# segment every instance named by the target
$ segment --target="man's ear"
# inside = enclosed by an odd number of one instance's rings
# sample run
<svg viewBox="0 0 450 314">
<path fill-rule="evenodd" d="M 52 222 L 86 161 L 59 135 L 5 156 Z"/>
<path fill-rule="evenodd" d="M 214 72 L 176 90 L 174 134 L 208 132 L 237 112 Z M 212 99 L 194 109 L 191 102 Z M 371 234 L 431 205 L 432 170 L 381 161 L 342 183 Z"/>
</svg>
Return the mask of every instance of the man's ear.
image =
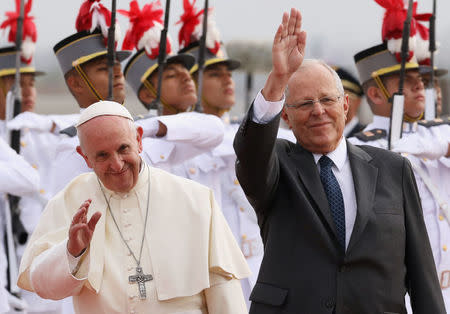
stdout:
<svg viewBox="0 0 450 314">
<path fill-rule="evenodd" d="M 289 118 L 286 112 L 286 107 L 283 107 L 281 114 L 281 118 L 285 121 L 289 128 L 290 129 L 292 129 L 292 126 L 291 126 Z"/>
<path fill-rule="evenodd" d="M 136 138 L 138 142 L 138 150 L 140 154 L 143 150 L 142 137 L 143 139 L 143 128 L 140 126 L 139 125 L 136 129 Z"/>
<path fill-rule="evenodd" d="M 376 105 L 381 105 L 385 103 L 386 99 L 384 95 L 381 90 L 377 87 L 373 86 L 370 86 L 367 90 L 366 96 Z"/>
<path fill-rule="evenodd" d="M 345 119 L 347 119 L 347 116 L 350 105 L 349 104 L 349 98 L 348 94 L 344 94 L 344 109 Z"/>
<path fill-rule="evenodd" d="M 146 88 L 144 87 L 139 90 L 138 97 L 141 102 L 147 105 L 151 104 L 155 99 L 155 96 Z"/>
<path fill-rule="evenodd" d="M 83 152 L 80 146 L 77 146 L 76 149 L 77 153 L 82 156 L 86 163 L 88 167 L 92 169 L 93 168 L 88 159 L 88 158 Z"/>
<path fill-rule="evenodd" d="M 83 92 L 84 88 L 83 82 L 81 82 L 81 78 L 77 75 L 72 74 L 72 75 L 67 76 L 66 81 L 66 83 L 69 88 L 73 93 L 78 94 Z"/>
</svg>

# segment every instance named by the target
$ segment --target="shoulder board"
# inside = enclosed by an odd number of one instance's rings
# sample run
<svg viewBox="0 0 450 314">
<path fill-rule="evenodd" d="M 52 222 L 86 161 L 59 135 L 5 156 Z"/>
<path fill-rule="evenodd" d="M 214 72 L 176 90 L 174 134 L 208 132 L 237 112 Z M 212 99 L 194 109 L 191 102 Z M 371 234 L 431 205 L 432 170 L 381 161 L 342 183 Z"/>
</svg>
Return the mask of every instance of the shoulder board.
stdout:
<svg viewBox="0 0 450 314">
<path fill-rule="evenodd" d="M 422 126 L 429 128 L 427 127 L 430 127 L 437 126 L 446 124 L 450 124 L 450 116 L 446 116 L 446 117 L 437 118 L 432 120 L 422 120 L 417 123 Z"/>
<path fill-rule="evenodd" d="M 230 118 L 230 123 L 233 124 L 241 124 L 243 120 L 243 117 L 233 116 L 231 117 Z"/>
<path fill-rule="evenodd" d="M 140 115 L 133 116 L 134 121 L 136 121 L 150 118 L 155 117 L 157 117 L 153 114 L 138 114 Z"/>
<path fill-rule="evenodd" d="M 354 136 L 360 140 L 364 142 L 367 142 L 376 140 L 380 139 L 385 138 L 387 134 L 385 130 L 381 129 L 374 129 L 366 131 L 357 133 Z"/>
<path fill-rule="evenodd" d="M 69 127 L 64 129 L 60 131 L 60 134 L 65 134 L 69 136 L 70 137 L 75 137 L 77 134 L 77 130 L 75 126 L 71 126 Z"/>
</svg>

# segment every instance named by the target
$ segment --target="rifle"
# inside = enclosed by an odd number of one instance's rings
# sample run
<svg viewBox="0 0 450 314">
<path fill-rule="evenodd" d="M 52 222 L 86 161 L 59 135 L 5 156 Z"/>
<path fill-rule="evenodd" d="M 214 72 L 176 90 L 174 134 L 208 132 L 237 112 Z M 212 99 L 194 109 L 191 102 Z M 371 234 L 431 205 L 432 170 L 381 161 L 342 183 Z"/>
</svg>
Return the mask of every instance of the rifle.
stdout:
<svg viewBox="0 0 450 314">
<path fill-rule="evenodd" d="M 161 101 L 161 91 L 162 77 L 166 63 L 166 57 L 167 37 L 169 17 L 170 5 L 170 0 L 166 0 L 165 14 L 164 21 L 164 27 L 161 32 L 160 39 L 160 43 L 158 59 L 158 78 L 157 93 L 156 98 L 150 105 L 150 109 L 157 109 L 159 116 L 162 115 L 163 107 Z"/>
<path fill-rule="evenodd" d="M 8 195 L 8 202 L 6 202 L 5 211 L 6 233 L 6 240 L 8 263 L 8 289 L 11 293 L 18 294 L 20 291 L 16 284 L 18 272 L 15 248 L 15 241 L 21 244 L 25 244 L 28 237 L 28 235 L 20 219 L 20 214 L 18 206 L 20 198 L 12 195 Z M 15 82 L 11 92 L 10 90 L 7 95 L 7 110 L 6 119 L 9 120 L 17 115 L 21 113 L 21 99 L 20 76 L 22 41 L 24 13 L 24 0 L 20 0 L 20 13 L 17 21 L 16 46 L 16 63 Z M 10 146 L 18 153 L 20 153 L 20 130 L 10 132 Z"/>
<path fill-rule="evenodd" d="M 197 102 L 195 106 L 195 111 L 202 112 L 201 102 L 202 100 L 203 78 L 203 74 L 205 58 L 206 48 L 207 25 L 209 2 L 208 0 L 205 0 L 203 15 L 203 27 L 199 45 L 198 71 L 198 77 L 197 81 L 198 87 L 198 98 Z"/>
<path fill-rule="evenodd" d="M 113 80 L 115 60 L 115 35 L 116 13 L 116 0 L 112 0 L 111 18 L 110 25 L 108 32 L 108 47 L 107 51 L 108 57 L 108 95 L 107 100 L 113 100 Z"/>
<path fill-rule="evenodd" d="M 410 27 L 412 16 L 413 0 L 408 0 L 408 7 L 407 16 L 404 22 L 402 38 L 401 57 L 401 65 L 400 72 L 399 89 L 393 96 L 391 110 L 391 116 L 389 129 L 388 148 L 390 150 L 392 146 L 392 143 L 398 140 L 402 137 L 403 122 L 404 106 L 404 97 L 403 93 L 405 77 L 406 73 L 406 62 L 409 55 L 409 43 Z"/>
<path fill-rule="evenodd" d="M 429 44 L 430 60 L 431 72 L 429 85 L 426 88 L 426 99 L 425 116 L 425 120 L 433 120 L 436 116 L 436 94 L 434 86 L 435 71 L 434 70 L 434 53 L 436 50 L 435 27 L 436 17 L 436 0 L 433 0 L 433 12 L 430 18 L 429 23 L 430 24 L 429 31 Z"/>
</svg>

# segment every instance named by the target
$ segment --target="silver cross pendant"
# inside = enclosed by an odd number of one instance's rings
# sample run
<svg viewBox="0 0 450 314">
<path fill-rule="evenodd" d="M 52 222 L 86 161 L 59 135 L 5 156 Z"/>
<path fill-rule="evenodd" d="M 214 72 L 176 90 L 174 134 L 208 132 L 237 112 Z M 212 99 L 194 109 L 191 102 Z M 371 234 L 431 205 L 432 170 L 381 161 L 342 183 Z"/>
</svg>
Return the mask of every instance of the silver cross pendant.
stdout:
<svg viewBox="0 0 450 314">
<path fill-rule="evenodd" d="M 153 279 L 152 275 L 147 274 L 143 274 L 143 270 L 140 266 L 136 266 L 136 275 L 133 275 L 129 276 L 129 283 L 137 283 L 139 288 L 139 293 L 141 301 L 142 300 L 146 299 L 146 291 L 145 282 L 153 280 Z"/>
</svg>

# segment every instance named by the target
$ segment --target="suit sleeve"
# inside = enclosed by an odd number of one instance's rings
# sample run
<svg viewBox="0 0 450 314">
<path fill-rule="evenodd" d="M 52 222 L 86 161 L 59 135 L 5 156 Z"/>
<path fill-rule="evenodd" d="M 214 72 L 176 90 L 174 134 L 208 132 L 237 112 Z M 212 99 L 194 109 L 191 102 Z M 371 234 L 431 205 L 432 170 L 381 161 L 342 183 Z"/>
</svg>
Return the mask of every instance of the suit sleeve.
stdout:
<svg viewBox="0 0 450 314">
<path fill-rule="evenodd" d="M 260 124 L 253 121 L 253 104 L 247 115 L 243 121 L 234 139 L 234 148 L 237 156 L 236 167 L 236 173 L 240 183 L 248 199 L 257 212 L 261 213 L 267 209 L 274 195 L 278 184 L 279 176 L 279 163 L 275 148 L 276 139 L 279 126 L 280 114 L 266 124 Z"/>
<path fill-rule="evenodd" d="M 446 313 L 433 258 L 424 221 L 422 209 L 414 175 L 410 164 L 408 160 L 404 158 L 403 165 L 403 199 L 405 211 L 406 243 L 406 250 L 405 261 L 407 269 L 407 285 L 408 291 L 411 297 L 411 304 L 414 314 L 441 313 Z"/>
</svg>

